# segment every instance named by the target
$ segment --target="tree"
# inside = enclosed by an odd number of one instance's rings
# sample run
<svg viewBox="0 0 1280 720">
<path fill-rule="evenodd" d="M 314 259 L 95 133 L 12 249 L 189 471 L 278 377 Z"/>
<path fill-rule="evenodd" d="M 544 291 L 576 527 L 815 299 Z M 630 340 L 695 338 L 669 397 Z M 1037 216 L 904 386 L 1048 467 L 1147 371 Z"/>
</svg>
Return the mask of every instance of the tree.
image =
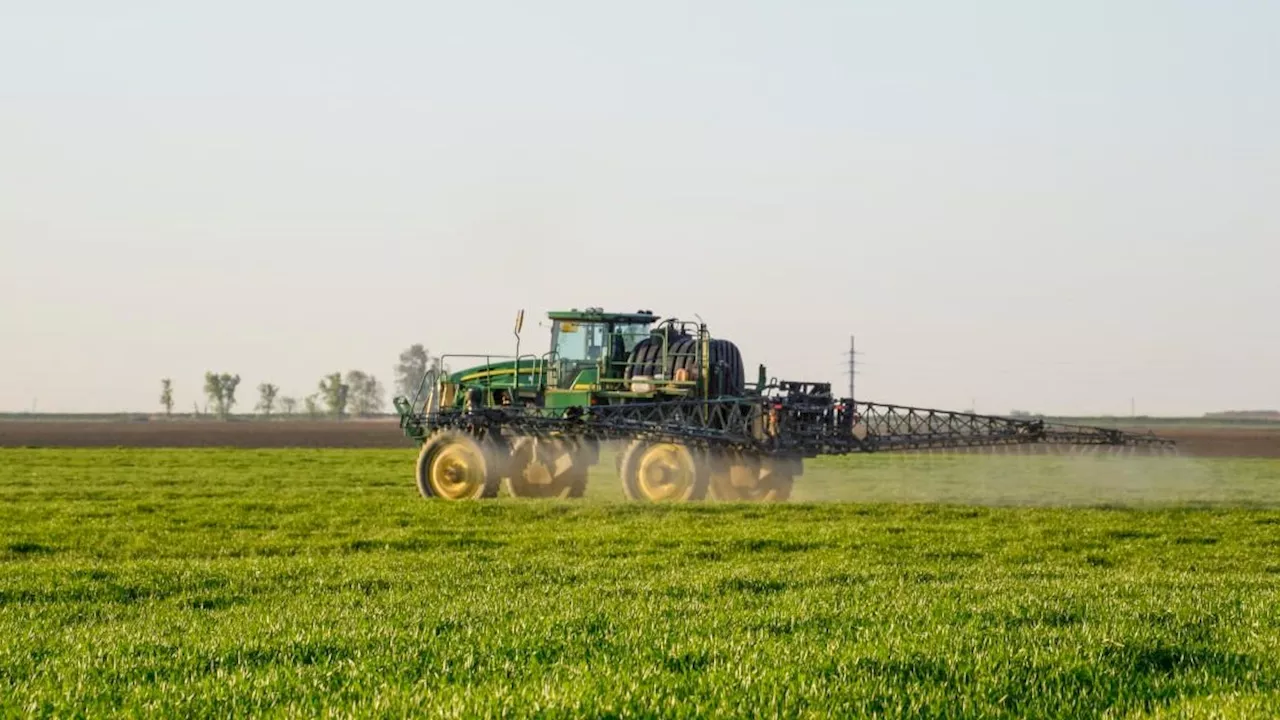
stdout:
<svg viewBox="0 0 1280 720">
<path fill-rule="evenodd" d="M 319 415 L 318 398 L 318 393 L 314 393 L 304 398 L 307 415 L 313 419 Z"/>
<path fill-rule="evenodd" d="M 166 416 L 171 416 L 174 402 L 171 379 L 165 377 L 162 381 L 162 392 L 160 398 L 160 403 L 165 409 Z"/>
<path fill-rule="evenodd" d="M 319 384 L 319 390 L 330 413 L 340 420 L 344 416 L 348 400 L 350 387 L 342 381 L 341 373 L 335 372 L 322 379 Z"/>
<path fill-rule="evenodd" d="M 375 376 L 356 370 L 347 372 L 346 383 L 349 388 L 349 395 L 352 405 L 352 414 L 359 416 L 366 416 L 378 413 L 382 410 L 384 403 L 384 391 L 382 386 Z"/>
<path fill-rule="evenodd" d="M 263 383 L 258 386 L 260 400 L 256 409 L 260 410 L 266 416 L 270 416 L 274 406 L 276 397 L 279 390 L 278 386 L 268 383 Z"/>
<path fill-rule="evenodd" d="M 235 395 L 236 389 L 241 380 L 238 374 L 234 376 L 223 374 L 221 378 L 224 391 L 225 403 L 226 412 L 229 414 L 236 401 Z"/>
<path fill-rule="evenodd" d="M 298 403 L 296 398 L 289 396 L 281 397 L 280 404 L 286 416 L 292 416 L 296 410 Z"/>
<path fill-rule="evenodd" d="M 215 407 L 215 411 L 221 414 L 222 404 L 222 391 L 220 378 L 217 374 L 210 372 L 206 372 L 203 391 L 209 400 Z"/>
<path fill-rule="evenodd" d="M 240 380 L 240 376 L 223 373 L 221 375 L 206 371 L 205 378 L 204 391 L 214 406 L 220 418 L 226 419 L 235 403 L 235 392 Z"/>
<path fill-rule="evenodd" d="M 397 394 L 407 398 L 413 398 L 429 366 L 430 356 L 422 344 L 414 344 L 400 354 L 398 363 L 395 369 L 395 379 Z"/>
<path fill-rule="evenodd" d="M 422 344 L 414 344 L 400 354 L 395 370 L 397 395 L 413 400 L 421 384 L 425 392 L 430 392 L 441 372 L 447 371 L 439 357 L 432 357 Z"/>
</svg>

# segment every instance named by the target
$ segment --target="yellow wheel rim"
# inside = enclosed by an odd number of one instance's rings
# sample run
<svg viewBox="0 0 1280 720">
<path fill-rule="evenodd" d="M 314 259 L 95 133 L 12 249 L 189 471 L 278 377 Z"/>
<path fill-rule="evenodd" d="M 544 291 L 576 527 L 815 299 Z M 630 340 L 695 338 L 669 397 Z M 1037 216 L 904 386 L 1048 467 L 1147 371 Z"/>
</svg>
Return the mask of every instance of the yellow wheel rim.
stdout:
<svg viewBox="0 0 1280 720">
<path fill-rule="evenodd" d="M 478 449 L 462 443 L 450 443 L 435 454 L 430 467 L 430 483 L 439 496 L 453 500 L 477 497 L 481 492 L 486 480 L 484 459 Z"/>
<path fill-rule="evenodd" d="M 687 448 L 671 443 L 662 443 L 654 445 L 647 449 L 637 465 L 636 473 L 638 489 L 649 499 L 656 501 L 676 499 L 683 499 L 694 487 L 696 480 L 696 467 L 693 459 Z"/>
</svg>

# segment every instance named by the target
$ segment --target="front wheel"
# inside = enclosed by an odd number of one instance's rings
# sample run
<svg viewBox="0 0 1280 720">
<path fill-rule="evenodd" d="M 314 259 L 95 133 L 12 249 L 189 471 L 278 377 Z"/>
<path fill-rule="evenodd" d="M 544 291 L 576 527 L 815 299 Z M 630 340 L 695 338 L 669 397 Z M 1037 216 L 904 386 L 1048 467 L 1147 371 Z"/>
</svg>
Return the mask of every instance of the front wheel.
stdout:
<svg viewBox="0 0 1280 720">
<path fill-rule="evenodd" d="M 451 501 L 490 498 L 497 496 L 500 481 L 500 455 L 491 441 L 477 439 L 471 435 L 455 430 L 444 430 L 436 433 L 424 442 L 419 455 L 416 468 L 417 487 L 424 498 L 436 497 Z"/>
</svg>

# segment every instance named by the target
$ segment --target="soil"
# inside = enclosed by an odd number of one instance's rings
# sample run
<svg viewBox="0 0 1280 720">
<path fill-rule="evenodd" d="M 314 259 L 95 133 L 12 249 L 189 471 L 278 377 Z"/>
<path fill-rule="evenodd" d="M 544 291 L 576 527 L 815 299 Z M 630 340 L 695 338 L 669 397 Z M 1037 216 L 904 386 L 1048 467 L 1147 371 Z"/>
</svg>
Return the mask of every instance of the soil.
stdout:
<svg viewBox="0 0 1280 720">
<path fill-rule="evenodd" d="M 1158 428 L 1151 430 L 1157 435 L 1174 440 L 1183 455 L 1205 457 L 1251 457 L 1280 458 L 1280 427 L 1266 428 L 1198 427 Z"/>
<path fill-rule="evenodd" d="M 0 446 L 52 447 L 170 447 L 305 448 L 414 448 L 413 442 L 403 434 L 396 421 L 378 420 L 357 420 L 342 422 L 310 421 L 229 421 L 185 420 L 163 421 L 0 420 Z"/>
<path fill-rule="evenodd" d="M 33 420 L 0 420 L 0 447 L 226 447 L 249 448 L 414 448 L 412 441 L 403 434 L 395 420 L 355 420 L 343 422 L 301 420 L 257 421 L 144 420 L 134 421 Z M 1184 455 L 1206 457 L 1259 457 L 1280 458 L 1280 428 L 1189 427 L 1155 428 L 1155 434 L 1175 440 Z"/>
</svg>

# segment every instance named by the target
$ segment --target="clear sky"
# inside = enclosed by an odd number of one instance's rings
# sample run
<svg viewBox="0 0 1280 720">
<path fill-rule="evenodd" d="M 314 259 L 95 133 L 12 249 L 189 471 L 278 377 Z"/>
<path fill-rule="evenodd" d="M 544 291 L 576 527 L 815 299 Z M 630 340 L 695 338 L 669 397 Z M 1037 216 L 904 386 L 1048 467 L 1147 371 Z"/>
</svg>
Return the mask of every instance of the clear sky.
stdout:
<svg viewBox="0 0 1280 720">
<path fill-rule="evenodd" d="M 1280 3 L 1156 0 L 1057 2 L 408 2 L 0 2 L 0 409 L 56 411 L 156 410 L 161 377 L 173 377 L 179 409 L 191 409 L 206 370 L 239 372 L 243 409 L 263 380 L 301 397 L 327 372 L 361 368 L 390 383 L 398 352 L 417 341 L 435 351 L 510 352 L 512 314 L 593 305 L 702 319 L 776 376 L 839 383 L 850 332 L 858 336 L 860 398 L 997 412 L 1129 413 L 1180 414 L 1231 408 L 1280 408 Z M 545 330 L 528 320 L 524 346 L 545 344 Z"/>
</svg>

